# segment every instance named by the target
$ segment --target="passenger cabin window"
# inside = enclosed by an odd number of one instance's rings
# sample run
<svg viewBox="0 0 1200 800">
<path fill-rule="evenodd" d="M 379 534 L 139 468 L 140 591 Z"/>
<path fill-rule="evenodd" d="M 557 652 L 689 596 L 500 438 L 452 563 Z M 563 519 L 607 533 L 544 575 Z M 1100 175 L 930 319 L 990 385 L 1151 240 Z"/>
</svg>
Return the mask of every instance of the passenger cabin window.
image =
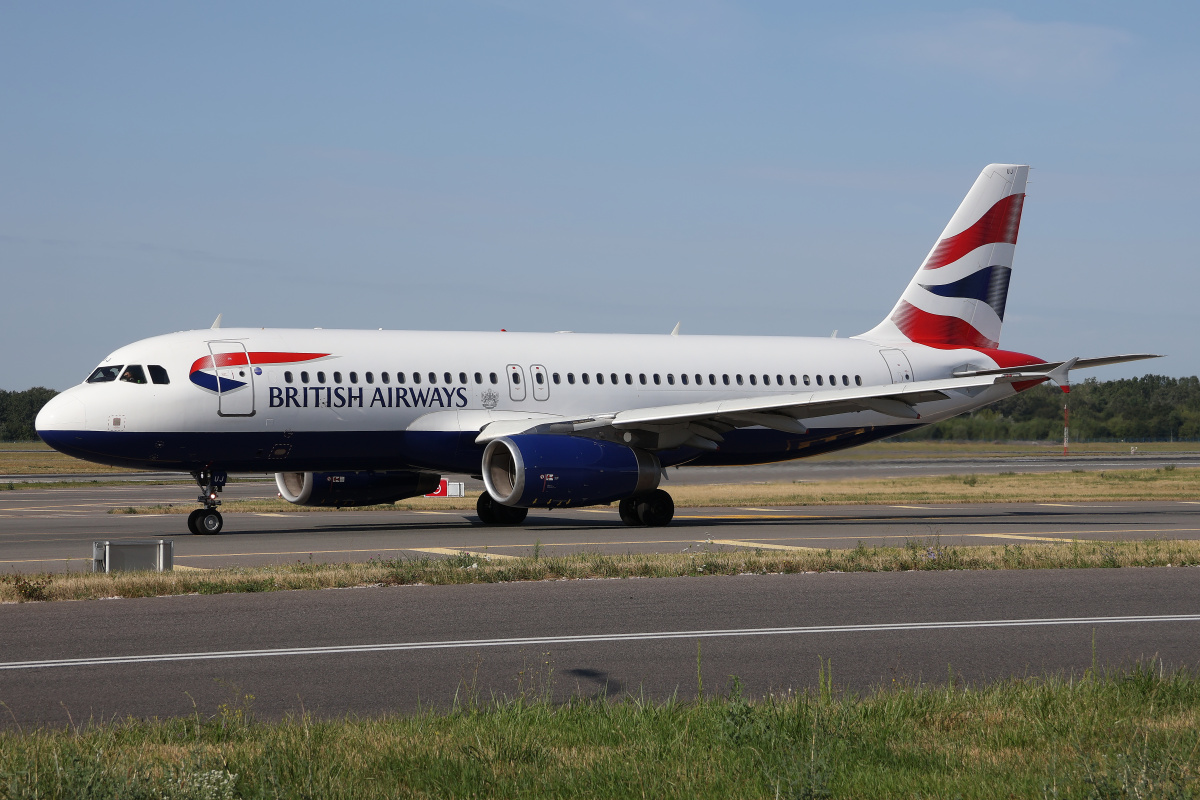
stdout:
<svg viewBox="0 0 1200 800">
<path fill-rule="evenodd" d="M 709 374 L 708 378 L 709 380 L 709 384 L 712 385 L 716 385 L 716 379 L 715 374 Z"/>
<path fill-rule="evenodd" d="M 683 385 L 688 385 L 689 381 L 688 375 L 685 373 L 681 373 L 680 379 Z"/>
<path fill-rule="evenodd" d="M 728 374 L 723 374 L 722 378 L 724 386 L 725 385 L 730 385 L 730 378 Z"/>
<path fill-rule="evenodd" d="M 624 377 L 625 377 L 625 381 L 627 385 L 632 385 L 633 381 L 632 376 L 630 373 L 626 373 Z"/>
<path fill-rule="evenodd" d="M 96 369 L 87 379 L 86 383 L 98 383 L 115 381 L 121 373 L 122 365 L 114 366 L 103 366 Z"/>
<path fill-rule="evenodd" d="M 333 373 L 334 384 L 342 384 L 342 375 L 339 370 Z"/>
<path fill-rule="evenodd" d="M 130 365 L 125 368 L 120 377 L 120 381 L 138 384 L 146 384 L 147 382 L 144 371 L 140 365 Z"/>
<path fill-rule="evenodd" d="M 437 384 L 437 376 L 435 372 L 428 372 L 428 382 L 431 384 Z"/>
<path fill-rule="evenodd" d="M 862 385 L 862 380 L 860 375 L 855 375 L 855 383 L 858 387 Z"/>
<path fill-rule="evenodd" d="M 489 374 L 490 383 L 494 385 L 498 383 L 498 378 L 497 373 L 493 372 Z"/>
<path fill-rule="evenodd" d="M 837 381 L 835 375 L 830 375 L 829 378 L 830 385 L 836 385 Z"/>
<path fill-rule="evenodd" d="M 743 385 L 743 377 L 741 374 L 737 374 L 736 377 L 736 383 L 739 385 Z"/>
<path fill-rule="evenodd" d="M 301 371 L 301 383 L 305 384 L 309 383 L 309 373 L 306 371 Z"/>
<path fill-rule="evenodd" d="M 372 372 L 368 371 L 364 375 L 366 383 L 370 384 L 374 384 L 374 376 Z"/>
<path fill-rule="evenodd" d="M 475 372 L 473 377 L 475 384 L 482 384 L 482 376 L 480 372 Z"/>
<path fill-rule="evenodd" d="M 703 384 L 703 376 L 699 374 L 695 374 L 695 382 L 698 386 Z"/>
<path fill-rule="evenodd" d="M 164 385 L 169 384 L 170 382 L 167 372 L 161 365 L 148 365 L 148 369 L 153 383 Z"/>
<path fill-rule="evenodd" d="M 326 382 L 326 374 L 322 371 L 317 371 L 317 382 L 322 384 Z"/>
<path fill-rule="evenodd" d="M 384 384 L 388 384 L 390 381 L 390 376 L 388 372 L 383 372 L 380 377 Z"/>
<path fill-rule="evenodd" d="M 785 384 L 784 383 L 782 375 L 777 375 L 776 378 L 776 383 L 781 386 Z M 793 382 L 794 384 L 794 380 L 793 378 Z"/>
<path fill-rule="evenodd" d="M 604 382 L 604 377 L 602 373 L 596 373 L 596 381 L 598 385 L 602 385 Z"/>
<path fill-rule="evenodd" d="M 675 381 L 675 378 L 673 374 L 669 373 L 667 375 L 667 381 L 669 385 L 674 385 Z"/>
<path fill-rule="evenodd" d="M 573 373 L 567 373 L 567 383 L 573 385 L 575 382 L 575 377 Z"/>
<path fill-rule="evenodd" d="M 284 377 L 285 383 L 291 384 L 293 381 L 293 374 L 289 371 L 284 371 Z"/>
<path fill-rule="evenodd" d="M 358 382 L 358 373 L 352 370 L 349 374 L 350 383 L 355 384 Z"/>
<path fill-rule="evenodd" d="M 552 382 L 556 385 L 560 384 L 560 374 L 556 372 L 552 374 Z"/>
<path fill-rule="evenodd" d="M 647 379 L 646 374 L 642 373 L 639 376 L 639 381 L 641 385 L 647 385 Z"/>
<path fill-rule="evenodd" d="M 810 379 L 809 375 L 805 374 L 807 375 L 803 375 L 803 384 L 806 386 L 810 385 Z"/>
<path fill-rule="evenodd" d="M 658 373 L 654 373 L 656 374 L 653 374 L 653 381 L 655 385 L 660 385 L 661 383 L 660 375 Z"/>
<path fill-rule="evenodd" d="M 465 372 L 459 372 L 459 382 L 464 385 L 468 383 L 467 376 Z"/>
<path fill-rule="evenodd" d="M 445 372 L 443 375 L 444 382 L 447 384 L 450 384 L 454 381 L 450 372 Z"/>
<path fill-rule="evenodd" d="M 818 386 L 822 386 L 824 382 L 823 383 L 823 378 L 819 373 L 816 377 L 816 382 Z"/>
<path fill-rule="evenodd" d="M 844 386 L 848 386 L 849 384 L 849 379 L 847 375 L 842 375 L 842 382 Z"/>
<path fill-rule="evenodd" d="M 418 372 L 414 372 L 412 375 L 412 382 L 415 384 L 421 384 L 421 374 Z"/>
<path fill-rule="evenodd" d="M 405 384 L 406 380 L 405 373 L 401 372 L 396 372 L 396 380 L 398 384 Z"/>
<path fill-rule="evenodd" d="M 586 373 L 581 373 L 581 377 L 582 383 L 586 385 L 590 383 L 590 378 L 589 374 L 585 372 Z"/>
<path fill-rule="evenodd" d="M 616 386 L 619 382 L 617 373 L 611 373 L 610 375 L 611 383 Z"/>
<path fill-rule="evenodd" d="M 757 385 L 757 376 L 753 374 L 752 373 L 749 377 L 749 378 L 751 385 Z"/>
<path fill-rule="evenodd" d="M 795 374 L 789 376 L 791 385 L 796 386 L 797 384 L 797 379 Z"/>
</svg>

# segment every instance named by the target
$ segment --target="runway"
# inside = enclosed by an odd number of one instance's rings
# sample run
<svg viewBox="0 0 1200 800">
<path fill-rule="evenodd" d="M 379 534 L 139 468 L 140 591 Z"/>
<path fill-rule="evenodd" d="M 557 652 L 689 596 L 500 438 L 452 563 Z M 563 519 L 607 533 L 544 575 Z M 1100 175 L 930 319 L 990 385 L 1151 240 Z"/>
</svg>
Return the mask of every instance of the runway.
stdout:
<svg viewBox="0 0 1200 800">
<path fill-rule="evenodd" d="M 547 554 L 587 551 L 612 553 L 677 552 L 685 550 L 722 549 L 852 548 L 858 545 L 901 545 L 910 540 L 938 539 L 944 545 L 1067 541 L 1085 539 L 1200 539 L 1200 502 L 1072 503 L 734 508 L 679 508 L 673 524 L 664 528 L 633 528 L 622 525 L 614 508 L 533 511 L 524 526 L 509 528 L 485 527 L 468 511 L 334 511 L 226 514 L 226 530 L 216 537 L 187 534 L 185 517 L 179 514 L 137 515 L 107 513 L 131 505 L 194 505 L 195 488 L 182 485 L 123 485 L 79 488 L 32 489 L 0 493 L 0 572 L 89 570 L 93 540 L 163 537 L 173 539 L 176 565 L 196 568 L 287 563 L 361 561 L 371 558 L 419 557 L 465 550 L 495 557 L 527 555 L 538 545 Z M 275 487 L 260 482 L 230 484 L 225 499 L 273 496 Z"/>
<path fill-rule="evenodd" d="M 122 718 L 216 713 L 224 703 L 269 719 L 304 710 L 322 717 L 446 708 L 457 697 L 530 696 L 687 697 L 725 692 L 736 675 L 753 695 L 794 692 L 815 686 L 823 660 L 838 687 L 860 690 L 894 681 L 971 683 L 1009 676 L 1073 673 L 1157 656 L 1165 667 L 1196 666 L 1200 653 L 1200 590 L 1193 568 L 831 574 L 521 583 L 441 587 L 419 586 L 16 605 L 1 610 L 6 635 L 0 648 L 0 698 L 9 712 L 0 724 L 11 727 Z"/>
</svg>

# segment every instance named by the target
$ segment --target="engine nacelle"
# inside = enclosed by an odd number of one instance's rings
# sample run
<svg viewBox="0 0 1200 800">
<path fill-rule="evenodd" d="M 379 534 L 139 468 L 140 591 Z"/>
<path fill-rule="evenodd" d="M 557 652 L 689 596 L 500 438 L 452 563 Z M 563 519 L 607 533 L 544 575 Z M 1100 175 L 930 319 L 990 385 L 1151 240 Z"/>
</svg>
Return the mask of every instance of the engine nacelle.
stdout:
<svg viewBox="0 0 1200 800">
<path fill-rule="evenodd" d="M 363 471 L 359 472 L 298 472 L 276 473 L 276 480 L 280 495 L 289 502 L 297 505 L 349 507 L 391 503 L 401 499 L 430 493 L 439 486 L 440 474 L 415 471 L 394 471 L 388 472 Z"/>
<path fill-rule="evenodd" d="M 655 455 L 620 444 L 566 435 L 542 434 L 521 434 L 494 439 L 486 446 L 482 459 L 482 473 L 487 491 L 497 503 L 517 507 L 560 507 L 602 504 L 652 490 L 658 486 L 662 467 Z"/>
</svg>

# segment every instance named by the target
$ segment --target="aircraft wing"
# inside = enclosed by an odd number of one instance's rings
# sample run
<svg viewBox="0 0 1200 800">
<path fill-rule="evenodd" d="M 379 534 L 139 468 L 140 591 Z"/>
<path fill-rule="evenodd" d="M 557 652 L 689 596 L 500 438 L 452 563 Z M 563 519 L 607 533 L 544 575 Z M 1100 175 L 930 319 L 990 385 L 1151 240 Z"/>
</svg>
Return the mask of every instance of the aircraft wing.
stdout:
<svg viewBox="0 0 1200 800">
<path fill-rule="evenodd" d="M 759 426 L 802 435 L 808 429 L 802 420 L 867 410 L 902 419 L 920 420 L 916 405 L 950 398 L 949 392 L 981 390 L 996 384 L 1051 380 L 1068 391 L 1067 374 L 1070 370 L 1158 357 L 1152 354 L 1131 354 L 1088 359 L 1074 358 L 1064 361 L 956 373 L 953 377 L 937 380 L 862 387 L 832 387 L 811 391 L 640 408 L 571 419 L 539 417 L 498 420 L 482 425 L 476 442 L 481 444 L 501 436 L 534 433 L 578 434 L 612 438 L 650 449 L 668 449 L 682 445 L 711 450 L 717 448 L 724 432 L 741 427 Z"/>
<path fill-rule="evenodd" d="M 920 419 L 914 405 L 948 399 L 951 391 L 979 390 L 998 384 L 1031 379 L 1025 376 L 985 375 L 980 376 L 864 387 L 834 387 L 812 391 L 641 408 L 572 419 L 512 419 L 493 422 L 484 426 L 475 441 L 480 444 L 501 436 L 525 433 L 565 433 L 600 434 L 602 428 L 617 432 L 617 438 L 630 442 L 619 433 L 639 431 L 666 436 L 654 450 L 686 445 L 715 450 L 724 432 L 737 427 L 761 426 L 792 433 L 804 433 L 808 428 L 799 420 L 845 413 L 870 410 L 904 419 Z M 1046 380 L 1046 375 L 1037 375 L 1033 380 Z"/>
</svg>

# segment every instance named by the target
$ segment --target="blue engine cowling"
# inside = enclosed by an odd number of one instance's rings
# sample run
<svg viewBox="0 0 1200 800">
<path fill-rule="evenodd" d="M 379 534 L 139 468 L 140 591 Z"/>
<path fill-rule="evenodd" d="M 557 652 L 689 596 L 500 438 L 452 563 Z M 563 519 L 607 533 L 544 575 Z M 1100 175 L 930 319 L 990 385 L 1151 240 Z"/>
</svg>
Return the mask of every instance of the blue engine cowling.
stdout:
<svg viewBox="0 0 1200 800">
<path fill-rule="evenodd" d="M 517 507 L 561 507 L 603 504 L 655 489 L 659 483 L 661 467 L 657 458 L 648 452 L 615 443 L 567 435 L 541 434 L 521 434 L 492 440 L 485 448 L 482 460 L 482 474 L 488 493 L 500 504 Z"/>
<path fill-rule="evenodd" d="M 361 472 L 298 472 L 276 473 L 276 480 L 280 495 L 290 503 L 306 506 L 324 506 L 347 507 L 391 503 L 401 499 L 430 493 L 439 487 L 440 474 L 415 471 Z"/>
</svg>

